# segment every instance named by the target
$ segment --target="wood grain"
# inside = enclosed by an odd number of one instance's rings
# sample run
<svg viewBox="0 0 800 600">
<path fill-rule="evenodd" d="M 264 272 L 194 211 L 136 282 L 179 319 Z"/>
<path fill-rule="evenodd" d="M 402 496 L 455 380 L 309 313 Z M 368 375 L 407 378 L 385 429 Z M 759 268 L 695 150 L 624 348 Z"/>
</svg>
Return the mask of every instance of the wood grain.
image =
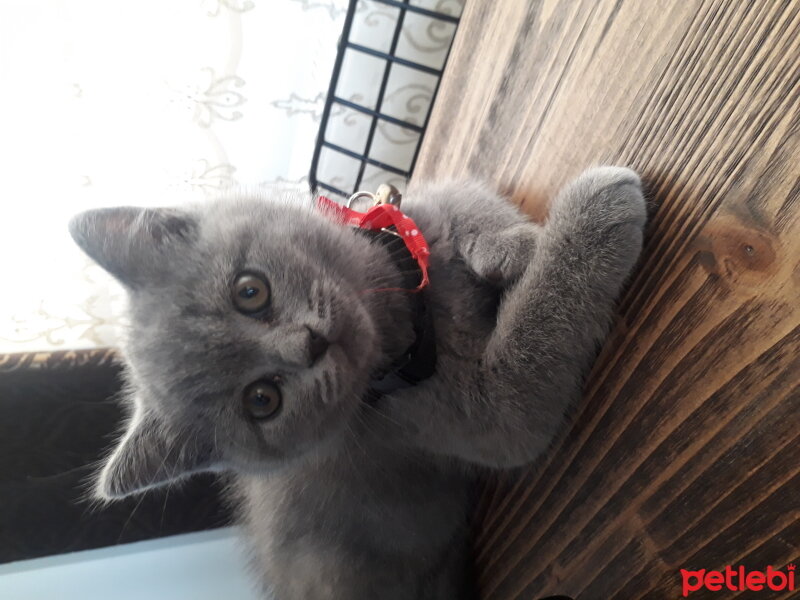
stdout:
<svg viewBox="0 0 800 600">
<path fill-rule="evenodd" d="M 548 197 L 588 165 L 604 163 L 631 165 L 646 179 L 652 212 L 642 263 L 620 303 L 618 321 L 595 366 L 570 427 L 547 456 L 522 473 L 500 476 L 487 485 L 479 509 L 475 551 L 482 599 L 533 599 L 558 594 L 592 600 L 681 597 L 679 569 L 718 569 L 732 563 L 758 569 L 800 560 L 800 84 L 800 3 L 788 1 L 469 0 L 464 13 L 414 177 L 428 179 L 472 174 L 492 179 L 537 220 L 545 217 Z M 712 597 L 793 597 L 733 591 Z"/>
<path fill-rule="evenodd" d="M 116 350 L 112 348 L 97 348 L 95 349 L 83 349 L 31 352 L 0 354 L 0 374 L 24 370 L 36 370 L 43 371 L 76 369 L 105 366 L 112 366 L 118 364 L 121 360 Z"/>
</svg>

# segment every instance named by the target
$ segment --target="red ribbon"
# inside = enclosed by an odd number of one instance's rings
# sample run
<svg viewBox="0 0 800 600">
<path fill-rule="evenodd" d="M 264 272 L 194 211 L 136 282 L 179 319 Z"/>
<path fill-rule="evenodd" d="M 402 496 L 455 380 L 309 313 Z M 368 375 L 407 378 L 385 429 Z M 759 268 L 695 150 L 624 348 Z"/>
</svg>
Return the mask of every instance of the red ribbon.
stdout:
<svg viewBox="0 0 800 600">
<path fill-rule="evenodd" d="M 401 237 L 412 256 L 418 263 L 422 276 L 422 280 L 418 287 L 411 291 L 419 291 L 429 284 L 428 271 L 430 252 L 427 242 L 414 221 L 393 204 L 379 204 L 372 207 L 365 213 L 355 211 L 324 196 L 320 196 L 317 201 L 317 207 L 324 214 L 333 220 L 340 223 L 370 230 L 378 230 L 393 226 Z"/>
</svg>

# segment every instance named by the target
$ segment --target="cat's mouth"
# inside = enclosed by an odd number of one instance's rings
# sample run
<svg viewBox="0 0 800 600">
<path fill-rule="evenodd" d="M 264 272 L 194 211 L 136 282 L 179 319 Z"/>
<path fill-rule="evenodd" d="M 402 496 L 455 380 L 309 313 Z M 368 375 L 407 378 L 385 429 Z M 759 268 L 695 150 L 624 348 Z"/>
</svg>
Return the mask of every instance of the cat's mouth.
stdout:
<svg viewBox="0 0 800 600">
<path fill-rule="evenodd" d="M 366 369 L 370 358 L 364 350 L 356 341 L 339 340 L 335 342 L 331 342 L 326 358 L 326 362 L 330 361 L 335 365 L 340 365 L 345 369 L 359 371 Z M 327 366 L 323 362 L 322 367 Z"/>
<path fill-rule="evenodd" d="M 379 357 L 375 357 L 375 348 L 376 332 L 370 319 L 360 311 L 355 311 L 342 319 L 333 327 L 328 354 L 332 359 L 352 370 L 365 372 L 369 370 L 371 364 Z"/>
</svg>

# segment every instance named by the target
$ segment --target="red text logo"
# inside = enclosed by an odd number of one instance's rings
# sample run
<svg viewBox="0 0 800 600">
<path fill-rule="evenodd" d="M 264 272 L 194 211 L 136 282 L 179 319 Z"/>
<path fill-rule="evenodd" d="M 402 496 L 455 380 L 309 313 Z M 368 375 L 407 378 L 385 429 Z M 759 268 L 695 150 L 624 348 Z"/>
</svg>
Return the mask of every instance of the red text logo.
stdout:
<svg viewBox="0 0 800 600">
<path fill-rule="evenodd" d="M 763 590 L 782 591 L 795 591 L 795 564 L 787 565 L 785 572 L 768 566 L 765 571 L 753 570 L 748 572 L 743 565 L 736 568 L 729 565 L 725 567 L 724 571 L 707 570 L 703 569 L 694 571 L 681 569 L 683 597 L 687 597 L 691 593 L 703 589 L 711 591 L 759 591 Z"/>
</svg>

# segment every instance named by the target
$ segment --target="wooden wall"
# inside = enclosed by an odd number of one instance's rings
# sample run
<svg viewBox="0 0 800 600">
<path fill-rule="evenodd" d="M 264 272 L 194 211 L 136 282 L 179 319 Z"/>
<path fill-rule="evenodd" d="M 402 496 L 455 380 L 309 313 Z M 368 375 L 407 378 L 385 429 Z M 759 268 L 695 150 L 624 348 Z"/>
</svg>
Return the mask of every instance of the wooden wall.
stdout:
<svg viewBox="0 0 800 600">
<path fill-rule="evenodd" d="M 566 181 L 591 164 L 612 163 L 633 166 L 646 179 L 652 212 L 641 266 L 620 303 L 617 325 L 597 362 L 572 427 L 551 454 L 519 476 L 503 476 L 487 487 L 479 513 L 476 553 L 482 599 L 535 599 L 559 593 L 590 600 L 680 597 L 680 569 L 718 569 L 734 563 L 756 570 L 800 560 L 800 77 L 800 2 L 769 0 L 468 0 L 415 176 L 428 179 L 475 173 L 493 180 L 536 219 L 545 217 L 548 198 Z M 792 592 L 705 594 L 697 591 L 691 598 L 791 598 Z"/>
</svg>

